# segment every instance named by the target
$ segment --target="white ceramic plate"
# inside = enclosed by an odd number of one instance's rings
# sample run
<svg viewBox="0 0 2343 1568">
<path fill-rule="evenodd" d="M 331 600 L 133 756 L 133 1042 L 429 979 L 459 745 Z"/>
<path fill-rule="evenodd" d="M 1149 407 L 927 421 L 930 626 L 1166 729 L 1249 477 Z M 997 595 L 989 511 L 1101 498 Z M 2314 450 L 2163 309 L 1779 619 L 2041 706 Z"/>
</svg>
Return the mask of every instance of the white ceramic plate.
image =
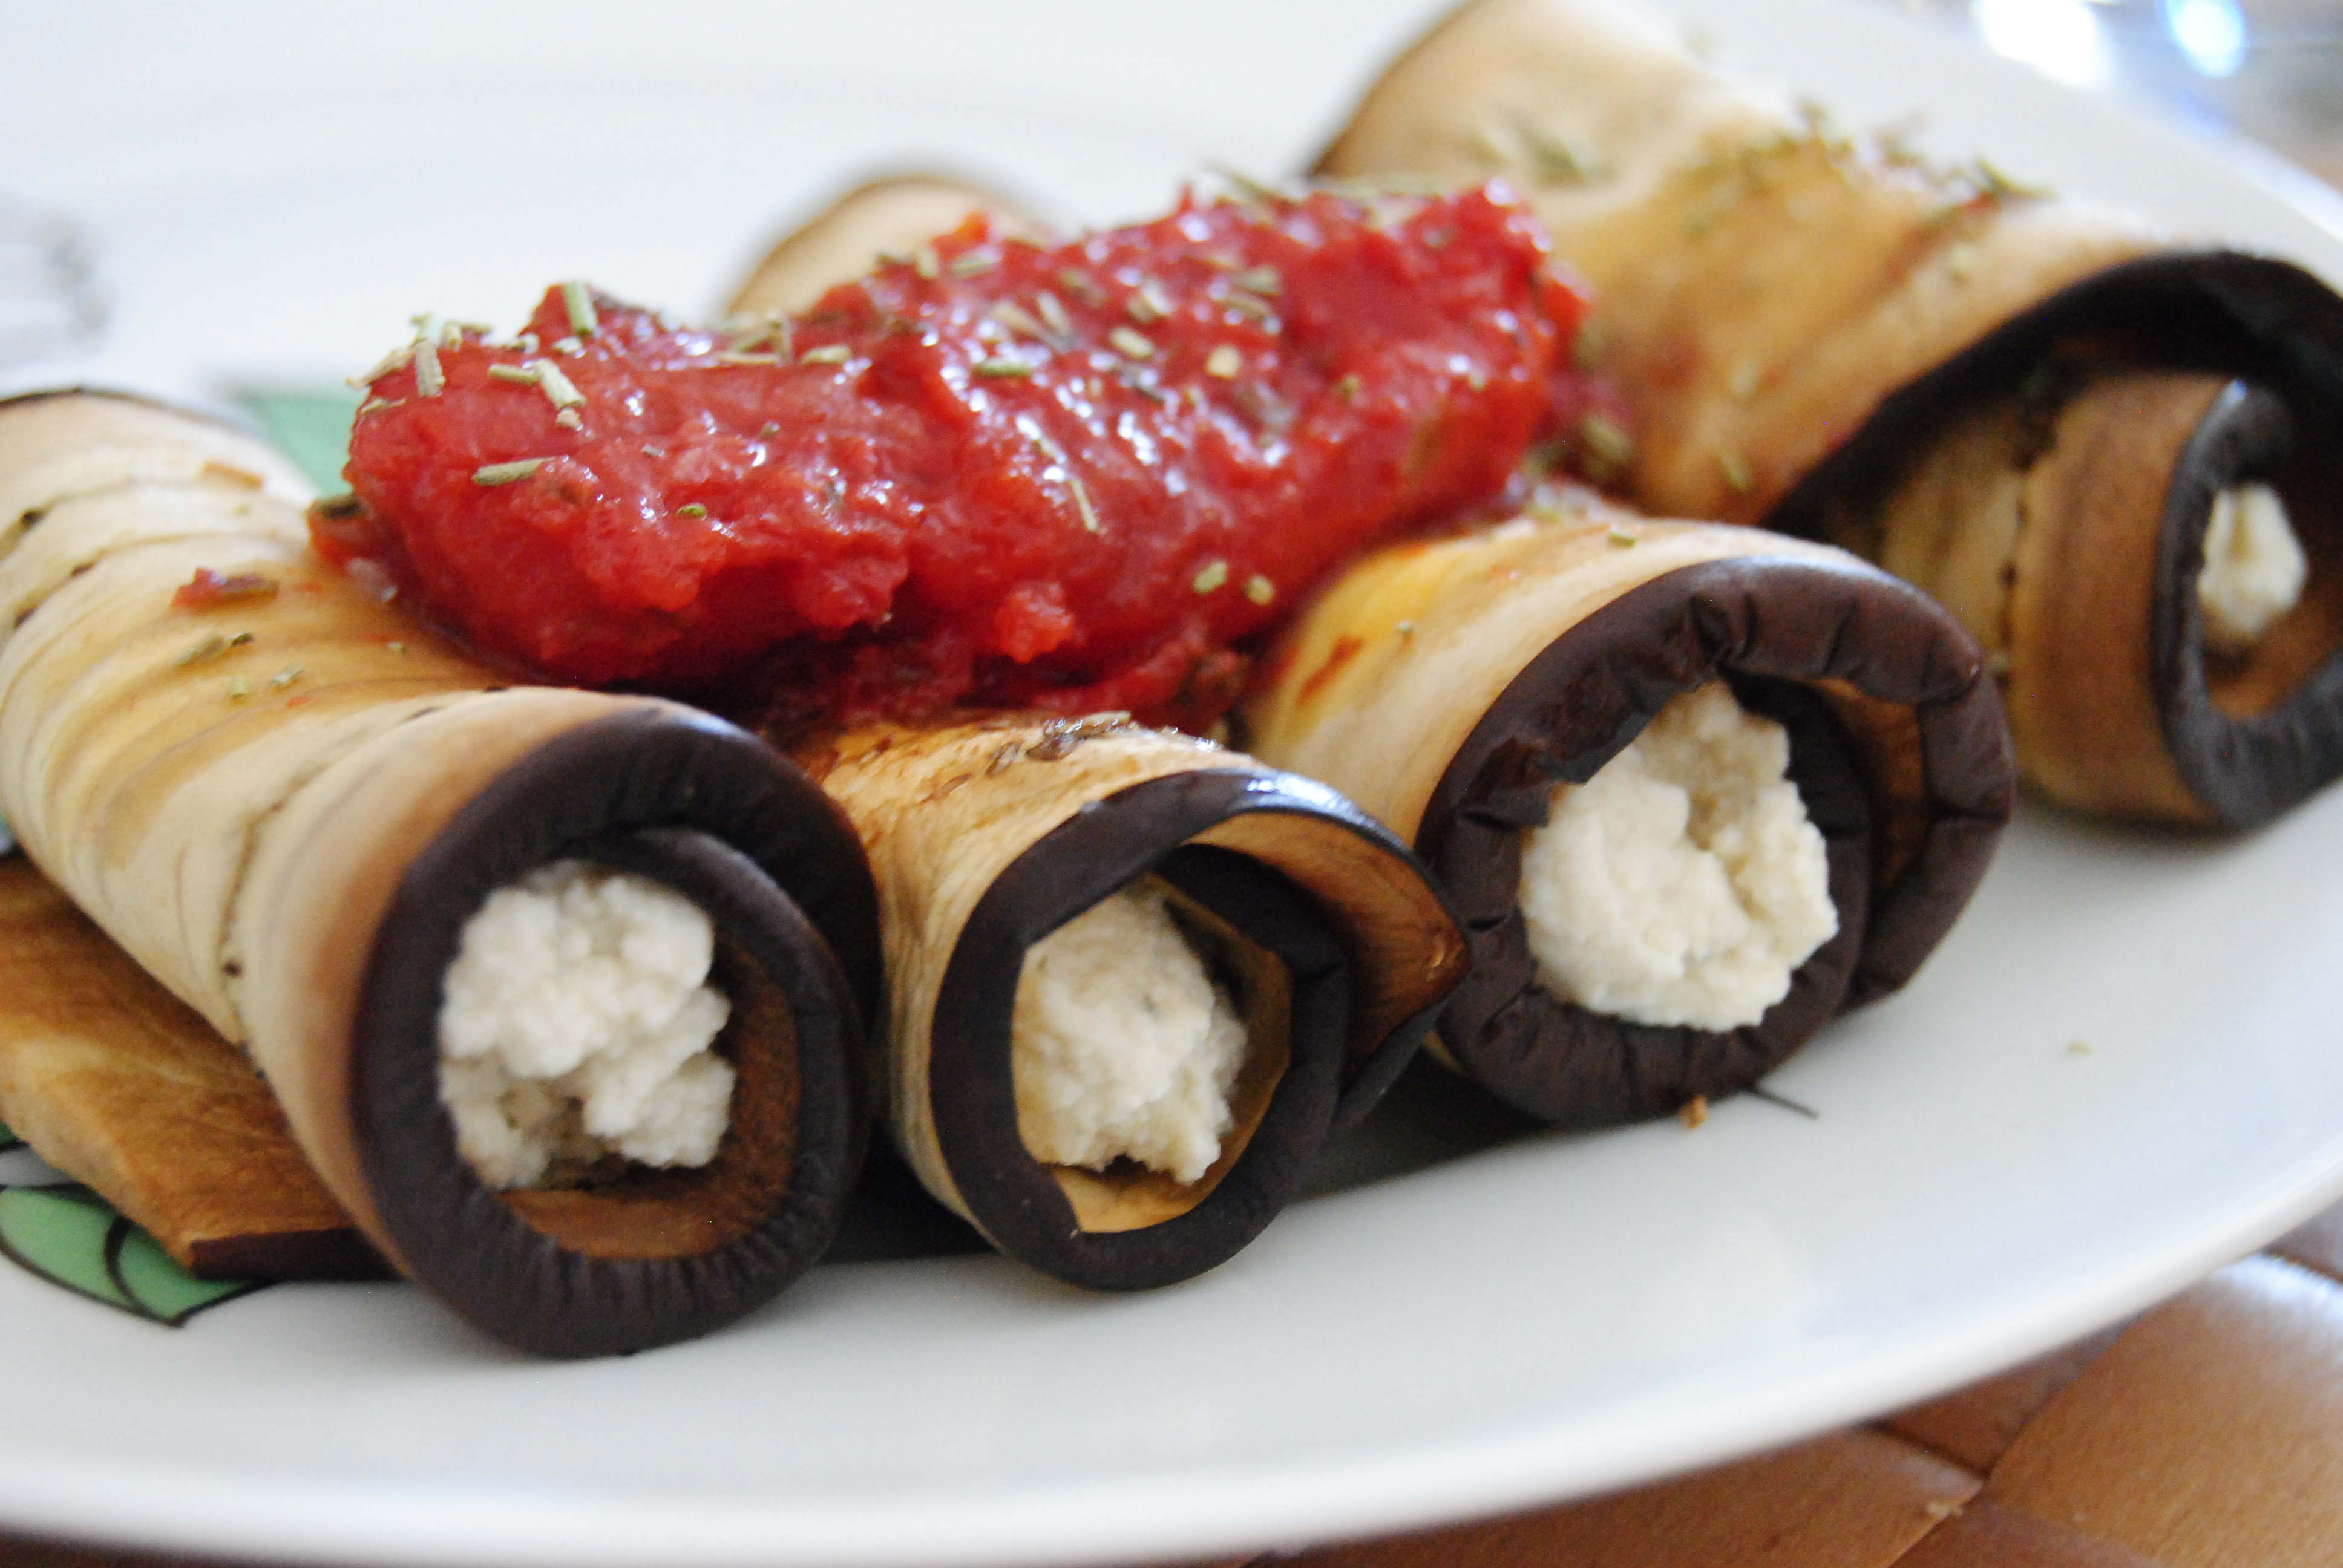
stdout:
<svg viewBox="0 0 2343 1568">
<path fill-rule="evenodd" d="M 1819 1120 L 1745 1098 L 1703 1126 L 1525 1139 L 1305 1201 L 1212 1277 L 1140 1299 L 1081 1298 L 987 1258 L 826 1266 L 768 1311 L 706 1342 L 592 1365 L 542 1365 L 501 1353 L 404 1287 L 280 1288 L 163 1332 L 0 1269 L 0 1524 L 209 1553 L 446 1564 L 1034 1563 L 1198 1554 L 1428 1523 L 1650 1478 L 1873 1414 L 2033 1353 L 2152 1302 L 2343 1194 L 2343 794 L 2331 794 L 2268 833 L 2230 843 L 2118 830 L 2027 810 L 1967 921 L 1906 995 L 1832 1030 L 1774 1081 Z M 9 196 L 67 211 L 92 236 L 114 312 L 108 337 L 85 357 L 0 372 L 0 388 L 75 379 L 209 399 L 230 385 L 335 377 L 367 365 L 422 308 L 512 325 L 548 279 L 574 276 L 686 310 L 713 302 L 765 237 L 830 189 L 880 166 L 944 162 L 1009 179 L 1094 219 L 1143 214 L 1208 158 L 1272 172 L 1298 166 L 1382 59 L 1425 19 L 1420 0 L 1293 4 L 683 5 L 622 21 L 589 4 L 348 9 L 290 1 L 235 10 L 88 5 L 0 7 L 0 166 Z M 1937 145 L 2260 241 L 2343 276 L 2343 230 L 2207 154 L 1878 15 L 1819 0 L 1673 0 L 1736 58 L 1876 122 L 1926 109 Z M 1383 1126 L 1393 1146 L 1463 1136 L 1430 1113 Z"/>
</svg>

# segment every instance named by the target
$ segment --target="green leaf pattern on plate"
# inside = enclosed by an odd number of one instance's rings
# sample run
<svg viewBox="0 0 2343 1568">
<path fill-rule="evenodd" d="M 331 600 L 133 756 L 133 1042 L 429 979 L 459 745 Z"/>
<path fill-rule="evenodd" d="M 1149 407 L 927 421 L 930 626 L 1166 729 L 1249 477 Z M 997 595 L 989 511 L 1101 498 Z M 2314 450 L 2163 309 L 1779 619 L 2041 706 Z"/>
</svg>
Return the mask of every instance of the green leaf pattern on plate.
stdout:
<svg viewBox="0 0 2343 1568">
<path fill-rule="evenodd" d="M 349 435 L 361 394 L 347 387 L 304 388 L 242 388 L 236 397 L 254 415 L 266 436 L 323 491 L 330 493 L 347 488 L 341 473 L 347 459 Z"/>
<path fill-rule="evenodd" d="M 75 1183 L 42 1186 L 0 1187 L 0 1254 L 53 1283 L 157 1323 L 177 1327 L 202 1309 L 262 1288 L 261 1282 L 200 1281 L 179 1266 L 152 1240 L 89 1190 Z"/>
<path fill-rule="evenodd" d="M 25 1147 L 24 1141 L 18 1137 L 4 1123 L 0 1123 L 0 1153 Z"/>
</svg>

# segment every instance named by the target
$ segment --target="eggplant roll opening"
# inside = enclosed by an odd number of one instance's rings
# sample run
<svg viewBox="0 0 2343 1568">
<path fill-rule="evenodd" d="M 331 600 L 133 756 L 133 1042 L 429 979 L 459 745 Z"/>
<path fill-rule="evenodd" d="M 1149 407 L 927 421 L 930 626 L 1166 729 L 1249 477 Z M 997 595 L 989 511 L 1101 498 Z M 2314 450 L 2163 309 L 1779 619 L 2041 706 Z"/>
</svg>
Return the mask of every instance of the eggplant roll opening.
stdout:
<svg viewBox="0 0 2343 1568">
<path fill-rule="evenodd" d="M 1526 775 L 1512 771 L 1520 756 L 1492 763 L 1457 789 L 1457 805 L 1427 837 L 1426 858 L 1459 908 L 1474 957 L 1472 973 L 1452 999 L 1440 1024 L 1442 1041 L 1461 1068 L 1515 1106 L 1557 1124 L 1598 1125 L 1645 1119 L 1745 1089 L 1782 1062 L 1843 1008 L 1865 943 L 1874 846 L 1869 796 L 1860 760 L 1828 704 L 1796 683 L 1719 672 L 1741 709 L 1781 725 L 1790 739 L 1787 777 L 1825 847 L 1829 902 L 1836 915 L 1835 931 L 1791 971 L 1788 992 L 1754 1022 L 1725 1029 L 1640 1022 L 1565 999 L 1542 982 L 1522 903 L 1522 858 L 1527 831 L 1545 825 L 1555 782 L 1585 782 L 1616 750 L 1579 757 L 1562 776 L 1534 764 Z M 1558 657 L 1524 673 L 1487 720 L 1518 735 L 1520 713 L 1501 717 L 1506 706 L 1533 709 L 1560 683 L 1602 679 L 1578 662 L 1589 655 L 1572 639 L 1555 647 Z M 1639 685 L 1639 700 L 1677 695 Z"/>
<path fill-rule="evenodd" d="M 586 725 L 541 746 L 462 809 L 408 866 L 378 934 L 361 994 L 349 1095 L 358 1151 L 379 1218 L 410 1272 L 464 1315 L 510 1342 L 558 1357 L 614 1353 L 707 1332 L 764 1302 L 818 1258 L 836 1229 L 862 1149 L 865 1124 L 855 1071 L 863 1011 L 875 999 L 870 897 L 859 850 L 820 792 L 754 740 L 726 727 L 627 716 Z M 461 1153 L 439 1078 L 442 986 L 468 920 L 492 893 L 534 869 L 568 859 L 662 882 L 707 913 L 716 929 L 716 982 L 731 1005 L 717 1050 L 734 1071 L 727 1126 L 713 1160 L 697 1168 L 598 1170 L 583 1186 L 496 1191 Z"/>
<path fill-rule="evenodd" d="M 2015 782 L 2007 730 L 1981 652 L 1947 614 L 1910 587 L 1842 553 L 1740 528 L 1643 519 L 1582 495 L 1553 512 L 1369 556 L 1312 607 L 1272 660 L 1269 686 L 1247 712 L 1253 745 L 1268 759 L 1327 777 L 1411 836 L 1463 921 L 1473 965 L 1436 1026 L 1448 1061 L 1518 1109 L 1558 1125 L 1601 1125 L 1667 1113 L 1748 1087 L 1843 1010 L 1897 989 L 1936 947 L 1977 886 L 2011 809 Z M 1775 801 L 1735 833 L 1771 833 L 1803 869 L 1770 850 L 1729 875 L 1765 959 L 1707 992 L 1705 941 L 1684 940 L 1684 990 L 1647 1001 L 1605 996 L 1608 976 L 1580 990 L 1553 977 L 1523 870 L 1564 785 L 1589 786 L 1671 706 L 1719 685 L 1734 698 L 1718 721 L 1750 733 L 1746 783 Z M 1614 907 L 1593 899 L 1597 937 L 1694 920 L 1666 874 L 1623 879 Z M 1705 856 L 1698 790 L 1657 776 L 1650 813 L 1678 812 L 1673 832 Z M 1592 828 L 1602 858 L 1642 853 L 1624 819 Z M 1804 818 L 1764 777 L 1783 757 Z M 1743 874 L 1790 877 L 1752 895 Z"/>
<path fill-rule="evenodd" d="M 1835 541 L 1938 591 L 1994 651 L 2005 671 L 2012 723 L 2028 777 L 2063 804 L 2210 826 L 2249 828 L 2277 817 L 2343 773 L 2343 302 L 2321 280 L 2284 261 L 2223 251 L 2149 256 L 2076 283 L 1888 397 L 1852 441 L 1806 477 L 1767 518 L 1768 527 Z M 2199 588 L 2215 509 L 2245 486 L 2276 496 L 2308 567 L 2290 609 L 2241 649 L 2208 638 Z M 1944 560 L 1898 558 L 1898 532 L 1914 505 L 1959 512 L 1973 539 L 1946 551 Z M 1937 580 L 1955 548 L 1966 548 L 1975 584 Z"/>
<path fill-rule="evenodd" d="M 1690 565 L 1644 584 L 1594 612 L 1526 666 L 1483 717 L 1437 785 L 1417 843 L 1463 911 L 1475 968 L 1439 1025 L 1442 1042 L 1466 1072 L 1519 1108 L 1559 1124 L 1596 1125 L 1669 1113 L 1698 1095 L 1715 1099 L 1752 1085 L 1844 1009 L 1899 988 L 1946 932 L 1981 879 L 2011 801 L 2007 742 L 1989 682 L 1962 669 L 1964 640 L 1940 612 L 1898 583 L 1758 556 Z M 1517 900 L 1522 830 L 1543 822 L 1553 785 L 1586 782 L 1674 698 L 1722 678 L 1744 708 L 1781 723 L 1791 736 L 1791 778 L 1825 844 L 1838 930 L 1795 970 L 1789 993 L 1754 1024 L 1724 1031 L 1638 1024 L 1560 1000 L 1534 982 Z M 1917 773 L 1919 809 L 1874 809 L 1887 769 Z"/>
<path fill-rule="evenodd" d="M 939 991 L 930 1071 L 942 1154 L 980 1227 L 1011 1254 L 1068 1282 L 1097 1289 L 1135 1289 L 1184 1279 L 1223 1261 L 1254 1238 L 1297 1192 L 1332 1126 L 1344 1073 L 1352 986 L 1349 953 L 1312 897 L 1274 869 L 1237 851 L 1185 841 L 1158 859 L 1127 830 L 1131 815 L 1170 828 L 1172 817 L 1192 816 L 1198 831 L 1222 818 L 1251 781 L 1242 776 L 1188 774 L 1133 786 L 1035 842 L 990 886 L 964 929 Z M 1244 1020 L 1244 1054 L 1226 1093 L 1230 1124 L 1208 1169 L 1189 1181 L 1122 1156 L 1101 1170 L 1041 1161 L 1021 1133 L 1011 1029 L 1023 960 L 1030 947 L 1109 897 L 1145 878 L 1170 889 L 1175 918 Z"/>
</svg>

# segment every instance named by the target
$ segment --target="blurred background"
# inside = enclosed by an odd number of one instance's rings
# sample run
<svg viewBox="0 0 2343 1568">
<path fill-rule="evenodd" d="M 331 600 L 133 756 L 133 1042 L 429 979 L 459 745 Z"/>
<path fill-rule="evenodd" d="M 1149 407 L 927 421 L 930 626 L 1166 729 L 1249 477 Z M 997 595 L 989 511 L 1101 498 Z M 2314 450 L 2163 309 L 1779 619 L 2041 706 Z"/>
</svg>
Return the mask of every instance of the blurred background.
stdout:
<svg viewBox="0 0 2343 1568">
<path fill-rule="evenodd" d="M 1875 4 L 1952 30 L 2068 84 L 2112 96 L 2201 136 L 2256 142 L 2343 188 L 2343 0 L 1871 0 Z"/>
<path fill-rule="evenodd" d="M 779 224 L 871 168 L 945 165 L 1031 186 L 1028 194 L 1091 221 L 1151 211 L 1182 171 L 1214 160 L 1272 172 L 1303 160 L 1373 71 L 1449 0 L 1367 0 L 1279 7 L 1269 20 L 1248 0 L 1191 0 L 1185 26 L 1248 39 L 1201 77 L 1062 68 L 1061 60 L 1123 59 L 1148 1 L 1017 0 L 1005 33 L 992 12 L 924 0 L 695 5 L 629 35 L 625 51 L 549 0 L 524 0 L 485 17 L 456 0 L 361 10 L 250 0 L 221 25 L 141 0 L 60 7 L 0 1 L 0 390 L 89 377 L 202 401 L 228 383 L 337 381 L 424 306 L 493 320 L 528 293 L 518 280 L 584 270 L 623 291 L 698 312 Z M 1755 75 L 1824 87 L 1852 125 L 1915 121 L 1954 159 L 1988 147 L 2026 174 L 2299 254 L 2299 239 L 2254 230 L 2234 191 L 2189 212 L 2206 160 L 2140 154 L 2110 164 L 2056 84 L 2120 105 L 2209 147 L 2332 234 L 2343 222 L 2343 0 L 1848 0 L 1880 24 L 1821 0 L 1784 0 L 1793 38 L 1743 0 L 1656 0 Z M 564 116 L 511 90 L 499 60 L 526 57 L 593 114 Z M 891 37 L 885 92 L 819 67 Z M 1917 95 L 1906 71 L 1928 53 L 1900 22 L 1916 23 L 1979 56 L 1927 65 Z M 740 47 L 711 55 L 705 40 L 729 28 Z"/>
</svg>

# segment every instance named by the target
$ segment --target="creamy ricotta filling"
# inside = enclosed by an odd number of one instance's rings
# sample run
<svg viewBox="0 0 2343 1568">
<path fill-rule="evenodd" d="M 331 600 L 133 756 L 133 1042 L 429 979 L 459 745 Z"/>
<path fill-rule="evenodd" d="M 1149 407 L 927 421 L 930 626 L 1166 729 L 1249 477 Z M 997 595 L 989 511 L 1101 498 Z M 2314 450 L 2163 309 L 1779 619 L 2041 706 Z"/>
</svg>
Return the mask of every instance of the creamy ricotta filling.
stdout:
<svg viewBox="0 0 2343 1568">
<path fill-rule="evenodd" d="M 1787 774 L 1790 741 L 1781 725 L 1742 710 L 1725 684 L 1716 681 L 1671 700 L 1632 743 L 1584 785 L 1555 788 L 1548 823 L 1525 834 L 1519 899 L 1541 985 L 1559 998 L 1634 1022 L 1724 1030 L 1753 1023 L 1787 993 L 1792 975 L 1837 930 L 1825 844 Z"/>
<path fill-rule="evenodd" d="M 1126 1157 L 1183 1182 L 1200 1179 L 1219 1157 L 1222 1141 L 1234 1125 L 1229 1101 L 1248 1042 L 1245 1022 L 1175 921 L 1162 889 L 1143 882 L 1105 899 L 1027 950 L 1013 1007 L 1011 1056 L 1020 1131 L 1028 1151 L 1041 1162 L 1102 1170 Z"/>
<path fill-rule="evenodd" d="M 2204 543 L 2205 563 L 2197 583 L 2207 643 L 2221 653 L 2244 653 L 2298 601 L 2308 577 L 2307 558 L 2289 522 L 2282 498 L 2267 484 L 2245 484 L 2224 490 L 2216 498 Z"/>
<path fill-rule="evenodd" d="M 486 1182 L 499 1189 L 559 1184 L 613 1155 L 652 1167 L 699 1167 L 713 1159 L 728 1121 L 734 1070 L 710 1050 L 729 1017 L 729 1001 L 707 983 L 713 958 L 713 924 L 697 905 L 657 881 L 568 859 L 548 865 L 491 894 L 463 929 L 458 957 L 447 971 L 439 1021 L 440 1094 L 456 1124 L 460 1151 Z"/>
</svg>

